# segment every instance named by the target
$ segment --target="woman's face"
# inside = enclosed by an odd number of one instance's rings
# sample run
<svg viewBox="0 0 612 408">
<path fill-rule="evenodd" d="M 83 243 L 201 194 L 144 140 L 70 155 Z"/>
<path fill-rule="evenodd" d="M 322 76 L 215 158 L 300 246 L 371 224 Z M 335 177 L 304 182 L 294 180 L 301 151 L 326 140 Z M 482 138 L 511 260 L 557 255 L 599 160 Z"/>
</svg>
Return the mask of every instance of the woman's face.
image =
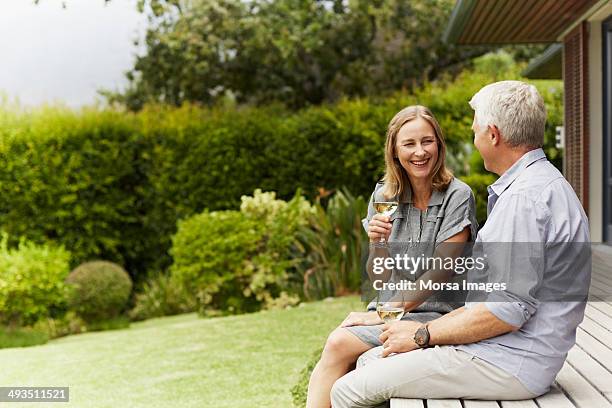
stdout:
<svg viewBox="0 0 612 408">
<path fill-rule="evenodd" d="M 431 178 L 433 169 L 438 159 L 438 146 L 434 129 L 424 118 L 418 118 L 404 124 L 400 129 L 397 135 L 395 150 L 401 165 L 407 173 L 411 181 L 422 180 L 426 180 Z"/>
</svg>

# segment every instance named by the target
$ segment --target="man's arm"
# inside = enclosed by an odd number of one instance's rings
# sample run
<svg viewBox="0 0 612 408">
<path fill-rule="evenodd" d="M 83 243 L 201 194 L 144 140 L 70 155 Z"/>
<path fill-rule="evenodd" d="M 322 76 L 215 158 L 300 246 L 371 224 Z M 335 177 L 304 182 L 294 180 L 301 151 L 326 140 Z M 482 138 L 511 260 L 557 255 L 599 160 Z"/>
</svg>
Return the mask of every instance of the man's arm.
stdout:
<svg viewBox="0 0 612 408">
<path fill-rule="evenodd" d="M 466 308 L 457 309 L 457 313 L 451 313 L 433 321 L 427 326 L 430 334 L 430 345 L 469 344 L 517 330 L 520 328 L 508 323 L 494 315 L 487 307 L 485 303 L 479 303 L 468 309 Z"/>
<path fill-rule="evenodd" d="M 484 303 L 479 303 L 468 309 L 464 307 L 455 310 L 429 323 L 428 328 L 430 335 L 429 345 L 467 344 L 494 337 L 520 329 L 496 317 L 487 307 Z M 418 348 L 414 340 L 414 336 L 421 323 L 409 321 L 398 321 L 384 325 L 384 330 L 380 337 L 383 347 L 382 357 L 386 357 L 393 353 L 409 352 Z"/>
</svg>

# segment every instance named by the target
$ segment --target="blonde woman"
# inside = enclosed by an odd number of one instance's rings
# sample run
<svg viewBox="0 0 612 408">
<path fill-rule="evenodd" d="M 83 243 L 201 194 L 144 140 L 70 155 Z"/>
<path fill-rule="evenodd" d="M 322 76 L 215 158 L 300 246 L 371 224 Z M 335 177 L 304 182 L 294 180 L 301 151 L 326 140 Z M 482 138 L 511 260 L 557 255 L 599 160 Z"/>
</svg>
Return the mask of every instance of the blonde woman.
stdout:
<svg viewBox="0 0 612 408">
<path fill-rule="evenodd" d="M 432 253 L 441 243 L 466 242 L 476 237 L 477 227 L 474 198 L 469 186 L 455 178 L 445 165 L 446 147 L 443 134 L 437 121 L 431 111 L 422 105 L 408 106 L 396 114 L 388 126 L 385 148 L 385 175 L 382 182 L 377 184 L 371 197 L 367 217 L 363 222 L 371 243 L 368 264 L 368 271 L 371 277 L 373 258 L 393 256 L 388 246 L 411 247 L 418 242 L 420 251 L 423 244 L 431 248 Z M 330 407 L 330 391 L 335 381 L 351 370 L 360 355 L 370 349 L 381 345 L 382 322 L 375 311 L 375 305 L 370 305 L 367 312 L 352 312 L 328 337 L 320 360 L 314 368 L 309 384 L 307 402 L 307 408 Z M 462 305 L 445 301 L 436 293 L 426 299 L 412 300 L 399 303 L 406 313 L 402 319 L 425 322 L 435 319 Z M 376 213 L 372 204 L 376 201 L 398 201 L 398 209 L 389 217 Z M 376 245 L 383 239 L 390 245 Z"/>
</svg>

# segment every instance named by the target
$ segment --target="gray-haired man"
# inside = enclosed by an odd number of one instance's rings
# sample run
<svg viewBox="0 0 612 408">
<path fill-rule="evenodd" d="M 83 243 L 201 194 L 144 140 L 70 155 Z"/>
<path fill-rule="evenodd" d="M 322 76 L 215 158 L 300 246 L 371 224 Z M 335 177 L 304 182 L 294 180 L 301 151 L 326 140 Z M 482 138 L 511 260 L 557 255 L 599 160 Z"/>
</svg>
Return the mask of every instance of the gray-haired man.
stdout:
<svg viewBox="0 0 612 408">
<path fill-rule="evenodd" d="M 485 168 L 501 177 L 488 189 L 488 220 L 478 235 L 476 243 L 534 243 L 530 253 L 515 253 L 505 258 L 502 269 L 513 282 L 508 289 L 497 291 L 481 301 L 469 302 L 465 306 L 425 325 L 416 322 L 400 321 L 389 324 L 381 336 L 382 348 L 372 349 L 362 357 L 358 368 L 338 380 L 332 388 L 332 406 L 336 408 L 378 406 L 393 397 L 414 398 L 518 399 L 532 398 L 547 392 L 575 341 L 575 332 L 584 315 L 585 302 L 551 298 L 544 288 L 562 288 L 570 282 L 583 284 L 578 293 L 586 293 L 590 278 L 590 269 L 582 257 L 564 257 L 558 246 L 589 242 L 588 221 L 579 201 L 571 187 L 558 170 L 549 163 L 542 151 L 546 113 L 542 98 L 534 87 L 519 81 L 502 81 L 485 86 L 469 101 L 475 112 L 473 127 L 475 146 L 483 157 Z"/>
</svg>

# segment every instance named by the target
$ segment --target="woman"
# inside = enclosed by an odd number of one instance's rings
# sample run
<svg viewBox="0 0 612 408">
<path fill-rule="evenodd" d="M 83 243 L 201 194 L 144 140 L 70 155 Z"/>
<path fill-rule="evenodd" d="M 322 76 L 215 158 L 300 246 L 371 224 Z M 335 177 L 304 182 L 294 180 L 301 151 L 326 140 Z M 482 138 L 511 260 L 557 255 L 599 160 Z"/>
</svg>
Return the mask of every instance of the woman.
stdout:
<svg viewBox="0 0 612 408">
<path fill-rule="evenodd" d="M 474 198 L 469 186 L 455 178 L 445 166 L 446 145 L 440 127 L 430 110 L 424 106 L 414 105 L 401 110 L 389 123 L 385 146 L 385 159 L 386 169 L 383 182 L 377 184 L 371 198 L 367 218 L 364 223 L 371 244 L 367 270 L 372 279 L 372 259 L 379 257 L 393 257 L 399 252 L 409 253 L 417 242 L 419 254 L 423 253 L 423 246 L 431 248 L 428 255 L 439 254 L 441 243 L 464 243 L 475 238 L 477 230 Z M 352 312 L 328 337 L 320 360 L 314 369 L 309 382 L 307 408 L 330 407 L 330 391 L 335 381 L 349 371 L 362 353 L 381 344 L 379 337 L 382 332 L 382 323 L 375 310 L 376 306 L 371 304 L 366 312 Z M 424 322 L 437 318 L 459 306 L 444 300 L 440 295 L 435 293 L 424 301 L 420 298 L 412 298 L 399 303 L 407 312 L 402 319 Z M 399 201 L 398 209 L 389 217 L 376 213 L 372 204 L 376 201 Z M 392 273 L 384 272 L 385 279 L 391 278 Z M 390 245 L 380 244 L 382 239 Z"/>
</svg>

